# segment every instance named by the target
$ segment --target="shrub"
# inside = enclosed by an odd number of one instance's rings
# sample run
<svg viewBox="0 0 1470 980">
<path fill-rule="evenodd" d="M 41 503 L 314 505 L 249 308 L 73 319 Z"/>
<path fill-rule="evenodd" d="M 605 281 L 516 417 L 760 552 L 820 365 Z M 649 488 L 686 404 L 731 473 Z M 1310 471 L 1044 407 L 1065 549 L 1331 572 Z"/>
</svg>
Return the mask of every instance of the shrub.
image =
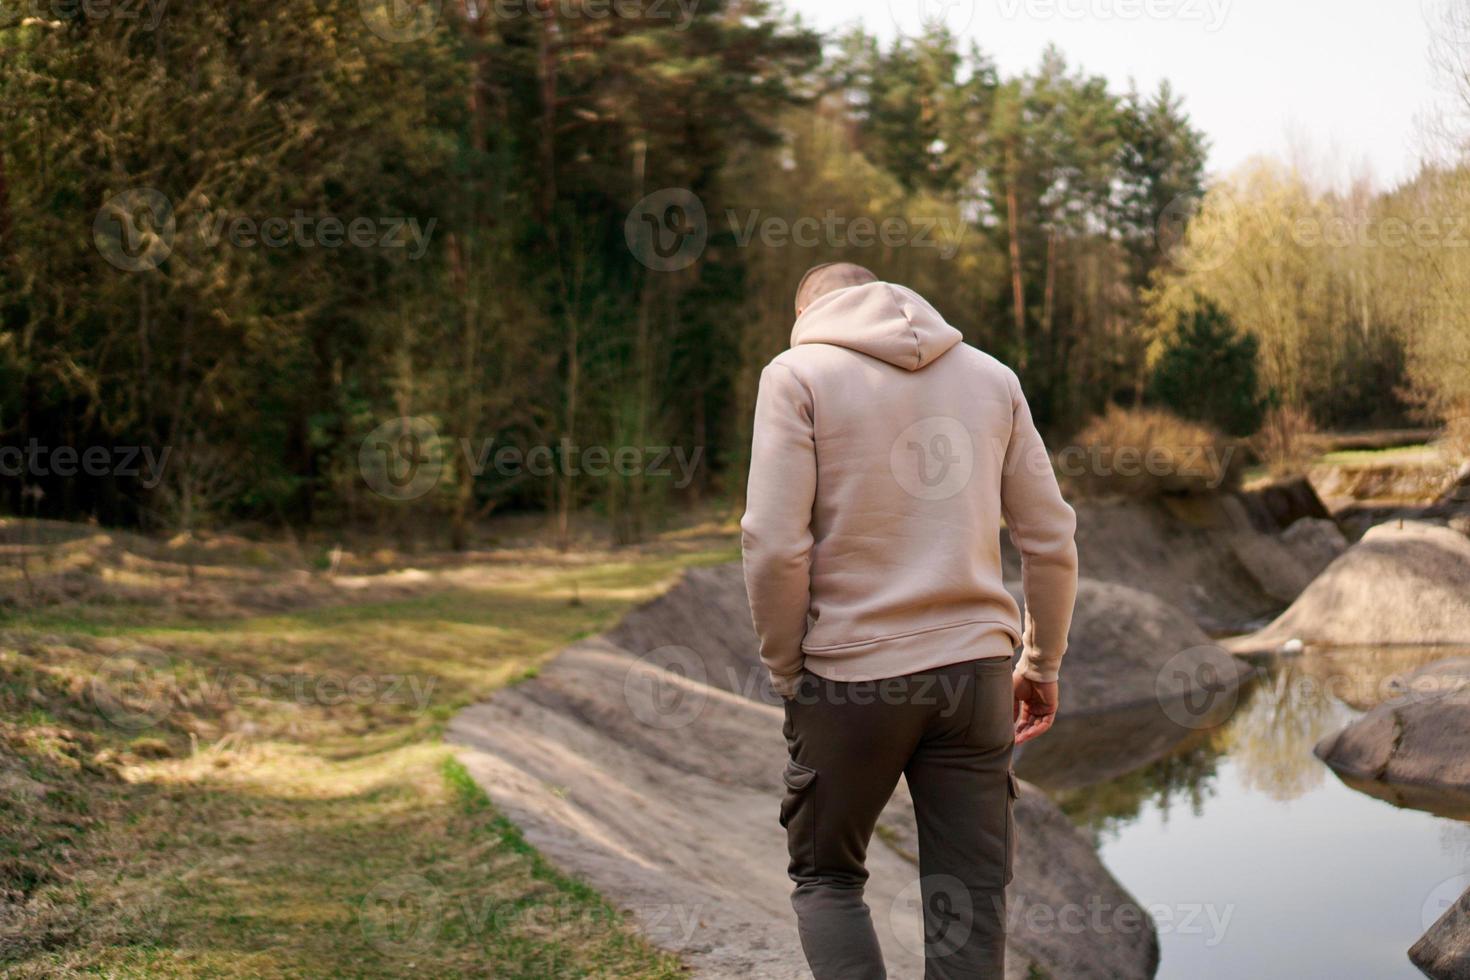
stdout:
<svg viewBox="0 0 1470 980">
<path fill-rule="evenodd" d="M 1206 424 L 1188 421 L 1162 409 L 1110 406 L 1105 414 L 1089 422 L 1068 447 L 1056 454 L 1058 470 L 1071 489 L 1087 496 L 1118 495 L 1144 497 L 1173 493 L 1201 493 L 1236 487 L 1244 460 L 1241 445 Z"/>
<path fill-rule="evenodd" d="M 1252 447 L 1256 455 L 1274 476 L 1291 476 L 1303 474 L 1310 463 L 1318 454 L 1320 447 L 1314 437 L 1317 430 L 1309 414 L 1303 409 L 1277 404 L 1268 411 L 1260 431 L 1252 441 Z"/>
<path fill-rule="evenodd" d="M 1255 433 L 1262 423 L 1263 409 L 1257 372 L 1258 341 L 1252 336 L 1239 332 L 1227 315 L 1211 301 L 1199 297 L 1192 309 L 1179 312 L 1176 328 L 1155 364 L 1149 388 L 1151 398 L 1186 419 L 1205 422 L 1237 437 Z"/>
<path fill-rule="evenodd" d="M 1441 441 L 1445 451 L 1455 461 L 1470 461 L 1470 404 L 1466 404 L 1462 410 L 1446 419 L 1443 436 Z"/>
</svg>

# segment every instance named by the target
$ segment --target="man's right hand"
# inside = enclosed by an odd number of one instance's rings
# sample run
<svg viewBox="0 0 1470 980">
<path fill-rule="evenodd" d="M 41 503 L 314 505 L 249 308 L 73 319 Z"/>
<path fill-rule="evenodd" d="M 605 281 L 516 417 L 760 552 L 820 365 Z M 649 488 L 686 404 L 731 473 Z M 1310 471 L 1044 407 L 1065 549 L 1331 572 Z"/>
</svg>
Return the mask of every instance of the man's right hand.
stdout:
<svg viewBox="0 0 1470 980">
<path fill-rule="evenodd" d="M 1015 744 L 1018 746 L 1046 732 L 1053 725 L 1059 704 L 1059 686 L 1057 682 L 1044 683 L 1033 681 L 1018 672 L 1013 677 L 1013 718 L 1015 725 Z"/>
</svg>

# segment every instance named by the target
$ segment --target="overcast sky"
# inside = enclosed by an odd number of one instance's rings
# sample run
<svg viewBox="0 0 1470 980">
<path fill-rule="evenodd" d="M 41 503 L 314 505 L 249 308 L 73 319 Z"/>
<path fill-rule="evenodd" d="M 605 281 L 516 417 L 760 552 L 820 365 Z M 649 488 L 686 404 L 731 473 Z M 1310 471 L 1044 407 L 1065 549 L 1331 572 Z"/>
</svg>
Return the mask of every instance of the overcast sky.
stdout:
<svg viewBox="0 0 1470 980">
<path fill-rule="evenodd" d="M 962 36 L 975 39 L 1007 75 L 1035 66 L 1046 44 L 1053 41 L 1073 64 L 1106 76 L 1121 90 L 1131 78 L 1146 92 L 1167 78 L 1182 95 L 1193 120 L 1211 139 L 1210 169 L 1226 172 L 1255 154 L 1291 155 L 1293 143 L 1306 142 L 1319 177 L 1333 182 L 1367 170 L 1384 187 L 1412 175 L 1422 147 L 1416 120 L 1441 98 L 1429 60 L 1430 25 L 1436 0 L 786 0 L 807 24 L 831 30 L 858 20 L 881 37 L 917 32 L 924 19 L 941 19 Z"/>
</svg>

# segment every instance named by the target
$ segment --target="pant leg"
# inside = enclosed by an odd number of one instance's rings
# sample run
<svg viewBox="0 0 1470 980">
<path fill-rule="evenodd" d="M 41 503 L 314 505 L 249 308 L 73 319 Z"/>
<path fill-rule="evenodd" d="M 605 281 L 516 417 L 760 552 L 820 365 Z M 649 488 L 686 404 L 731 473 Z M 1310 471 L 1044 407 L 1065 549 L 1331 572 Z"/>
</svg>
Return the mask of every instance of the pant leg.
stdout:
<svg viewBox="0 0 1470 980">
<path fill-rule="evenodd" d="M 904 772 L 914 803 L 918 834 L 927 980 L 972 980 L 1004 977 L 1006 925 L 1005 885 L 1009 882 L 1013 841 L 1012 808 L 1015 786 L 1010 767 L 1013 743 L 1011 668 L 1008 661 L 977 661 L 962 666 L 971 671 L 972 694 L 951 717 L 935 717 Z"/>
<path fill-rule="evenodd" d="M 907 703 L 908 679 L 845 683 L 832 682 L 806 673 L 795 699 L 786 701 L 785 733 L 790 754 L 784 776 L 786 786 L 780 821 L 787 831 L 790 860 L 788 872 L 795 885 L 792 897 L 802 945 L 815 980 L 882 980 L 886 975 L 878 941 L 863 894 L 868 875 L 865 865 L 866 851 L 878 818 L 923 731 L 926 717 Z"/>
</svg>

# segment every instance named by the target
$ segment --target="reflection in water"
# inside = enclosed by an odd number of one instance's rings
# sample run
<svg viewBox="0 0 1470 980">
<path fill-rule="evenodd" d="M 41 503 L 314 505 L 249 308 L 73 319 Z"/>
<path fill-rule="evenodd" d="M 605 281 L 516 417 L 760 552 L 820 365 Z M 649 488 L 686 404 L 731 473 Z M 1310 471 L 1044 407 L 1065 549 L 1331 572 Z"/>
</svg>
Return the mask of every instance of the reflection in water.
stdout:
<svg viewBox="0 0 1470 980">
<path fill-rule="evenodd" d="M 1390 784 L 1374 780 L 1364 780 L 1338 775 L 1343 784 L 1357 791 L 1400 807 L 1422 810 L 1439 816 L 1461 821 L 1470 821 L 1470 792 L 1449 790 L 1440 788 Z"/>
<path fill-rule="evenodd" d="M 1204 736 L 1190 740 L 1193 744 L 1149 765 L 1109 781 L 1081 789 L 1056 793 L 1053 798 L 1075 824 L 1091 833 L 1095 845 L 1118 828 L 1136 819 L 1146 802 L 1157 808 L 1166 823 L 1173 808 L 1180 807 L 1197 816 L 1203 813 L 1206 802 L 1214 795 L 1217 763 L 1221 753 L 1211 738 Z"/>
<path fill-rule="evenodd" d="M 1320 785 L 1328 771 L 1311 752 L 1318 741 L 1351 721 L 1352 711 L 1326 693 L 1329 689 L 1298 659 L 1278 664 L 1267 681 L 1256 687 L 1224 729 L 1221 747 L 1233 757 L 1245 786 L 1281 801 L 1289 801 Z"/>
<path fill-rule="evenodd" d="M 1015 763 L 1019 775 L 1047 790 L 1078 823 L 1094 831 L 1136 814 L 1142 802 L 1188 803 L 1194 811 L 1208 795 L 1217 757 L 1228 754 L 1246 788 L 1285 802 L 1320 786 L 1331 773 L 1311 752 L 1318 741 L 1349 723 L 1360 713 L 1400 693 L 1396 678 L 1423 665 L 1467 653 L 1463 648 L 1437 647 L 1317 649 L 1296 657 L 1267 656 L 1256 659 L 1261 678 L 1243 689 L 1238 699 L 1215 716 L 1202 718 L 1191 728 L 1176 723 L 1177 714 L 1152 706 L 1069 719 L 1064 716 L 1046 737 L 1024 746 Z"/>
<path fill-rule="evenodd" d="M 1466 653 L 1463 649 L 1317 650 L 1292 658 L 1262 659 L 1264 677 L 1242 694 L 1234 714 L 1212 728 L 1189 729 L 1171 723 L 1160 708 L 1075 719 L 1025 747 L 1016 762 L 1019 773 L 1044 787 L 1079 826 L 1092 834 L 1109 869 L 1146 906 L 1157 906 L 1163 957 L 1159 977 L 1328 976 L 1418 977 L 1404 952 L 1433 920 L 1435 888 L 1470 870 L 1470 824 L 1444 818 L 1470 816 L 1470 803 L 1374 785 L 1372 797 L 1339 781 L 1311 752 L 1317 742 L 1377 703 L 1398 695 L 1391 679 L 1419 666 Z M 1230 924 L 1218 934 L 1187 933 L 1165 923 L 1203 902 Z"/>
</svg>

